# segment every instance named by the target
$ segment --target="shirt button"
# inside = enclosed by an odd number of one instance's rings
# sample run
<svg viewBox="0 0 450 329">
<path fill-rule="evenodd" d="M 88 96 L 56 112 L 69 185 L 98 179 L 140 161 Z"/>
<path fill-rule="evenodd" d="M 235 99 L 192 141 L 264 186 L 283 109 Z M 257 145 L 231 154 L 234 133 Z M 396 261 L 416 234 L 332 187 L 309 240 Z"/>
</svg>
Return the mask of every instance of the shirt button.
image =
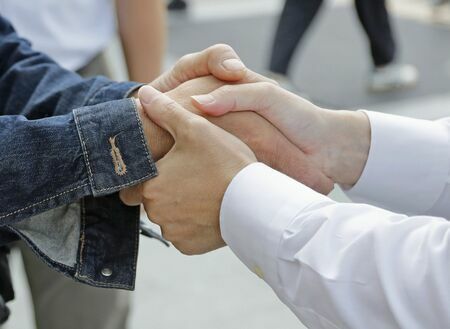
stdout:
<svg viewBox="0 0 450 329">
<path fill-rule="evenodd" d="M 259 278 L 264 279 L 264 274 L 262 270 L 259 266 L 254 266 L 253 271 Z"/>
<path fill-rule="evenodd" d="M 110 277 L 112 274 L 112 270 L 109 268 L 104 268 L 101 270 L 101 274 L 106 277 Z"/>
</svg>

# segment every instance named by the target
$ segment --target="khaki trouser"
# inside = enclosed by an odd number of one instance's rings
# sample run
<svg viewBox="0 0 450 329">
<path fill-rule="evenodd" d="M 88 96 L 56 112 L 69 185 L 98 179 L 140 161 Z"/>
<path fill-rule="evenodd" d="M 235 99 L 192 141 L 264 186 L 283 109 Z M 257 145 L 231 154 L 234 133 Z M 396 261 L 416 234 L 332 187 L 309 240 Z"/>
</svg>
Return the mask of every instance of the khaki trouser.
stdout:
<svg viewBox="0 0 450 329">
<path fill-rule="evenodd" d="M 112 289 L 96 288 L 76 282 L 51 269 L 39 259 L 24 243 L 18 243 L 21 253 L 31 292 L 37 329 L 124 329 L 128 318 L 131 292 Z M 85 77 L 99 75 L 109 76 L 109 70 L 103 54 L 99 54 L 88 65 L 77 72 Z"/>
<path fill-rule="evenodd" d="M 20 249 L 31 292 L 37 329 L 125 329 L 129 309 L 130 292 L 125 291 L 92 287 L 72 280 L 53 270 L 41 261 L 25 244 L 20 242 Z"/>
</svg>

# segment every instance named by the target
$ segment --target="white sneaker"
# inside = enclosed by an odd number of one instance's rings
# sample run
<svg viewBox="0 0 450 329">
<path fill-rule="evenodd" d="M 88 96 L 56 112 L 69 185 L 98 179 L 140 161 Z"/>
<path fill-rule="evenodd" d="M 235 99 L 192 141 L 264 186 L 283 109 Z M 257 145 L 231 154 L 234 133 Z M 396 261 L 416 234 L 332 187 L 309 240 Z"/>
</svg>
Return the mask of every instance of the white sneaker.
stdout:
<svg viewBox="0 0 450 329">
<path fill-rule="evenodd" d="M 403 89 L 412 87 L 416 85 L 418 81 L 418 71 L 414 66 L 406 64 L 388 64 L 388 65 L 381 67 L 375 69 L 370 78 L 369 83 L 369 89 L 374 92 L 381 92 L 394 90 L 399 89 Z"/>
</svg>

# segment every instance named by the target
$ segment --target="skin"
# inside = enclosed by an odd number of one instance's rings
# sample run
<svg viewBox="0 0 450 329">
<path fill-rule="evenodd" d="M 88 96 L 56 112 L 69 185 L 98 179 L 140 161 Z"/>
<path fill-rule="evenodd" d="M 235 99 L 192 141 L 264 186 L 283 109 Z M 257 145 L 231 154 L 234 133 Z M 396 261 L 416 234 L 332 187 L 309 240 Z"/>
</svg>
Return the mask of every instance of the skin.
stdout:
<svg viewBox="0 0 450 329">
<path fill-rule="evenodd" d="M 157 78 L 160 74 L 163 66 L 166 43 L 166 9 L 165 2 L 161 0 L 116 0 L 118 27 L 130 79 L 134 81 L 143 82 L 151 81 Z"/>
<path fill-rule="evenodd" d="M 202 253 L 219 248 L 225 245 L 220 233 L 219 220 L 219 210 L 226 188 L 237 173 L 251 163 L 256 162 L 256 157 L 247 145 L 231 134 L 187 110 L 167 96 L 149 87 L 143 87 L 140 92 L 140 99 L 144 109 L 151 120 L 166 130 L 171 136 L 174 142 L 172 147 L 165 157 L 158 162 L 159 176 L 145 183 L 142 188 L 142 193 L 145 198 L 143 204 L 148 215 L 153 221 L 161 226 L 164 237 L 173 243 L 175 247 L 184 253 L 189 255 Z"/>
<path fill-rule="evenodd" d="M 162 99 L 154 94 L 148 98 L 143 91 L 139 97 L 153 120 L 167 129 L 175 141 L 175 145 L 157 165 L 160 170 L 158 177 L 143 184 L 140 190 L 148 216 L 162 228 L 163 235 L 183 253 L 188 255 L 204 253 L 225 245 L 220 233 L 220 208 L 225 191 L 233 178 L 245 165 L 255 161 L 250 157 L 245 158 L 243 148 L 214 129 L 208 121 L 195 119 L 192 126 L 190 120 L 172 119 L 169 128 L 151 113 L 168 111 L 170 114 L 183 108 L 168 98 Z M 320 108 L 271 84 L 261 83 L 221 86 L 206 97 L 194 97 L 194 103 L 205 112 L 224 118 L 231 117 L 232 112 L 257 113 L 271 122 L 297 147 L 303 151 L 304 159 L 315 170 L 306 173 L 302 170 L 295 172 L 300 181 L 305 181 L 318 172 L 332 178 L 337 182 L 351 186 L 358 180 L 367 160 L 370 144 L 370 125 L 364 113 L 345 111 L 332 111 Z M 180 91 L 175 90 L 169 94 L 173 99 L 190 92 L 190 88 L 185 88 Z M 254 118 L 246 118 L 245 125 L 258 119 Z M 298 168 L 302 168 L 303 162 L 292 162 Z M 182 98 L 186 107 L 190 106 L 189 102 Z M 160 99 L 157 103 L 150 101 L 156 97 Z M 286 156 L 285 150 L 277 156 Z M 267 130 L 268 134 L 276 132 Z"/>
<path fill-rule="evenodd" d="M 219 117 L 205 116 L 208 120 L 239 138 L 251 148 L 259 161 L 296 179 L 301 181 L 308 186 L 322 193 L 328 193 L 332 190 L 334 183 L 330 178 L 324 175 L 307 154 L 298 148 L 267 120 L 254 112 L 242 112 L 240 113 L 232 113 Z M 187 81 L 171 91 L 167 92 L 167 96 L 191 112 L 200 114 L 193 104 L 191 96 L 200 93 L 210 92 L 225 84 L 212 76 L 208 76 Z M 153 121 L 144 119 L 144 131 L 151 131 L 152 135 L 148 142 L 154 158 L 159 159 L 165 155 L 171 148 L 174 142 L 169 133 L 163 129 L 155 127 Z M 121 200 L 128 205 L 136 205 L 142 202 L 142 191 L 140 185 L 121 192 Z M 140 117 L 146 117 L 143 112 Z"/>
<path fill-rule="evenodd" d="M 306 156 L 325 176 L 329 177 L 335 182 L 347 186 L 352 186 L 357 182 L 363 171 L 368 157 L 371 137 L 369 120 L 363 112 L 330 110 L 321 108 L 277 86 L 265 83 L 255 83 L 236 86 L 226 86 L 219 88 L 207 95 L 194 96 L 194 104 L 208 115 L 218 116 L 233 112 L 251 111 L 260 115 L 277 127 L 291 142 L 304 152 Z M 300 182 L 308 182 L 308 178 L 300 172 L 297 177 Z"/>
</svg>

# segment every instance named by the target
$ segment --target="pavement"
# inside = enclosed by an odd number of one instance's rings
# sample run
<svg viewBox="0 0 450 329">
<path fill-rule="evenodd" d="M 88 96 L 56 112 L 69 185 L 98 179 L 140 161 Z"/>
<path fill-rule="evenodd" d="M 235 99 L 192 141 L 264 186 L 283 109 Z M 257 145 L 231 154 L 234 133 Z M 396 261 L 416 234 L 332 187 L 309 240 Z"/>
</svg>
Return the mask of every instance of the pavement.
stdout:
<svg viewBox="0 0 450 329">
<path fill-rule="evenodd" d="M 434 119 L 450 115 L 450 15 L 446 17 L 448 8 L 443 8 L 438 21 L 435 14 L 422 0 L 399 0 L 393 3 L 394 22 L 401 49 L 400 59 L 415 65 L 420 69 L 421 79 L 417 88 L 405 91 L 381 94 L 370 94 L 364 86 L 370 65 L 365 39 L 351 5 L 344 1 L 327 2 L 293 62 L 292 79 L 303 92 L 319 103 L 334 108 L 362 108 L 426 119 Z M 295 317 L 263 282 L 245 268 L 227 248 L 202 256 L 189 257 L 181 255 L 173 248 L 167 248 L 155 241 L 142 238 L 140 250 L 136 290 L 132 293 L 133 305 L 129 329 L 151 328 L 156 329 L 297 329 L 304 328 Z M 169 58 L 175 58 L 189 52 L 196 51 L 218 42 L 229 43 L 235 48 L 249 67 L 259 71 L 264 70 L 278 13 L 283 2 L 279 0 L 191 0 L 191 9 L 185 14 L 170 14 L 170 27 Z M 18 298 L 11 305 L 13 313 L 8 329 L 33 329 L 30 299 L 18 254 L 12 256 Z M 336 200 L 347 201 L 345 195 L 338 189 L 331 194 Z"/>
</svg>

